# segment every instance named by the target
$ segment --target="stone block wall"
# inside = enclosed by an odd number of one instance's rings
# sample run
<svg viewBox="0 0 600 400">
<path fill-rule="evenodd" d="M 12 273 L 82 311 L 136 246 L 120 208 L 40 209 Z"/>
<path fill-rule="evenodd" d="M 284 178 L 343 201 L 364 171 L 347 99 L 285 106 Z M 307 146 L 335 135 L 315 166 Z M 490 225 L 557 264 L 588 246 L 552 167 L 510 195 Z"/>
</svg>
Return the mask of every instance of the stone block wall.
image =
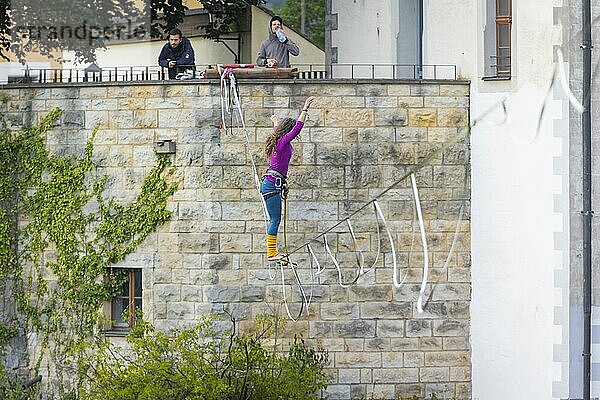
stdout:
<svg viewBox="0 0 600 400">
<path fill-rule="evenodd" d="M 468 127 L 469 85 L 465 82 L 364 81 L 311 82 L 284 80 L 239 81 L 246 133 L 234 115 L 225 115 L 227 129 L 221 129 L 221 89 L 217 81 L 140 84 L 114 84 L 5 87 L 2 92 L 8 99 L 6 114 L 12 126 L 35 124 L 54 106 L 65 110 L 59 124 L 47 136 L 47 145 L 62 154 L 80 154 L 94 126 L 98 125 L 95 158 L 102 173 L 110 175 L 110 194 L 123 201 L 133 199 L 145 175 L 155 163 L 154 142 L 173 139 L 178 147 L 173 158 L 181 185 L 169 203 L 173 219 L 157 230 L 121 265 L 143 268 L 143 309 L 160 330 L 191 325 L 207 312 L 232 312 L 243 330 L 257 314 L 267 311 L 285 315 L 280 271 L 265 261 L 265 222 L 251 167 L 253 158 L 261 171 L 267 166 L 262 144 L 271 131 L 269 115 L 296 117 L 307 95 L 317 97 L 300 138 L 294 142 L 286 229 L 288 250 L 294 250 L 297 274 L 312 302 L 296 322 L 289 321 L 284 336 L 302 335 L 312 345 L 328 350 L 331 382 L 324 396 L 335 400 L 371 395 L 389 398 L 411 395 L 470 398 L 469 304 L 470 300 L 469 147 L 467 138 L 441 152 L 444 143 Z M 340 273 L 326 254 L 321 237 L 311 244 L 324 271 L 315 278 L 304 245 L 373 199 L 417 165 L 422 165 L 416 173 L 429 249 L 429 284 L 425 293 L 432 296 L 423 313 L 416 311 L 423 270 L 423 253 L 409 180 L 405 179 L 378 199 L 393 238 L 400 278 L 406 275 L 406 282 L 399 288 L 393 287 L 392 252 L 383 224 L 379 235 L 372 204 L 351 217 L 355 238 L 368 266 L 380 254 L 374 267 L 349 287 L 341 287 L 337 281 L 351 282 L 356 273 L 356 248 L 346 224 L 340 224 L 326 238 L 340 265 Z M 301 307 L 300 288 L 289 266 L 284 271 L 286 293 L 291 314 L 296 317 Z M 465 211 L 447 267 L 443 268 L 455 236 L 461 206 Z M 282 223 L 279 236 L 280 250 L 284 239 Z"/>
</svg>

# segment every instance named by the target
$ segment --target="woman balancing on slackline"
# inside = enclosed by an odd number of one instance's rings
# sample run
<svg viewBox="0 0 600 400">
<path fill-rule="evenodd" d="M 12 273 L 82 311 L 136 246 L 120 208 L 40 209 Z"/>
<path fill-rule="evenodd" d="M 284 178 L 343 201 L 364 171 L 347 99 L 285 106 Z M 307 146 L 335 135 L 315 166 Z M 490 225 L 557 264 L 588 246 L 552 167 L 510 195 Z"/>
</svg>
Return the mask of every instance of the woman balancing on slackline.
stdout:
<svg viewBox="0 0 600 400">
<path fill-rule="evenodd" d="M 303 126 L 309 108 L 315 98 L 311 96 L 305 100 L 304 106 L 297 120 L 290 118 L 280 119 L 274 115 L 270 117 L 274 124 L 273 132 L 267 139 L 265 145 L 265 152 L 269 160 L 269 167 L 263 177 L 261 185 L 261 192 L 265 201 L 270 220 L 267 232 L 267 261 L 278 261 L 283 259 L 287 256 L 277 252 L 277 235 L 280 222 L 282 209 L 281 200 L 281 194 L 285 187 L 288 170 L 293 151 L 291 142 L 300 132 Z"/>
</svg>

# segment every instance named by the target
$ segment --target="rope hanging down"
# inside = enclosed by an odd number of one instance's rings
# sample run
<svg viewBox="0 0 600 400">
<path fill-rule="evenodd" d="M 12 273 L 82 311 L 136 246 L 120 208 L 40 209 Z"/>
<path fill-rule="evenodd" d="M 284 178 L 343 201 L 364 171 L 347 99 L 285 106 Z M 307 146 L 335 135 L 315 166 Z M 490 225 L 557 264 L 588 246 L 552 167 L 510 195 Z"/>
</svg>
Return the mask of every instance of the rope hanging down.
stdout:
<svg viewBox="0 0 600 400">
<path fill-rule="evenodd" d="M 251 163 L 255 188 L 261 201 L 265 228 L 265 233 L 267 233 L 268 221 L 268 213 L 265 200 L 261 194 L 260 189 L 260 178 L 254 157 L 251 150 L 250 142 L 248 133 L 243 116 L 236 79 L 231 68 L 224 68 L 218 65 L 218 70 L 220 75 L 221 91 L 221 121 L 223 129 L 226 129 L 226 114 L 235 116 L 237 123 L 241 125 L 244 135 L 247 149 Z M 312 289 L 314 286 L 314 274 L 311 274 L 313 281 L 309 298 L 307 298 L 304 288 L 296 269 L 296 265 L 288 260 L 287 264 L 292 270 L 298 284 L 302 299 L 301 308 L 296 318 L 292 317 L 287 301 L 284 267 L 282 262 L 278 263 L 280 268 L 283 300 L 289 318 L 295 321 L 299 318 L 302 313 L 305 306 L 308 312 L 308 307 L 312 298 Z M 285 206 L 284 223 L 284 241 L 287 250 L 287 225 L 286 227 L 287 206 Z M 273 281 L 276 277 L 276 271 L 274 272 L 272 268 L 272 263 L 269 263 L 269 278 Z M 226 84 L 229 79 L 229 86 Z"/>
</svg>

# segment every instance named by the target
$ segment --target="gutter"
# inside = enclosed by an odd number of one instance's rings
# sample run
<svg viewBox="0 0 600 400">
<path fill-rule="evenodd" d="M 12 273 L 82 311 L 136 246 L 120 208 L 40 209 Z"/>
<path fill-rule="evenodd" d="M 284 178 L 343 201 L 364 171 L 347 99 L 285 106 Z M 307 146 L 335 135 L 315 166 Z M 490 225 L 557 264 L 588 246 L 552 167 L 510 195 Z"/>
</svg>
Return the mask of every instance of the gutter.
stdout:
<svg viewBox="0 0 600 400">
<path fill-rule="evenodd" d="M 582 9 L 583 37 L 581 47 L 583 51 L 583 102 L 584 110 L 582 114 L 582 138 L 583 150 L 582 154 L 583 168 L 583 193 L 582 197 L 583 208 L 582 212 L 583 220 L 583 314 L 584 318 L 583 337 L 583 400 L 590 400 L 591 372 L 591 325 L 592 267 L 591 263 L 592 249 L 592 220 L 593 214 L 591 192 L 592 177 L 591 172 L 591 56 L 592 48 L 591 23 L 591 7 L 590 0 L 582 0 Z"/>
</svg>

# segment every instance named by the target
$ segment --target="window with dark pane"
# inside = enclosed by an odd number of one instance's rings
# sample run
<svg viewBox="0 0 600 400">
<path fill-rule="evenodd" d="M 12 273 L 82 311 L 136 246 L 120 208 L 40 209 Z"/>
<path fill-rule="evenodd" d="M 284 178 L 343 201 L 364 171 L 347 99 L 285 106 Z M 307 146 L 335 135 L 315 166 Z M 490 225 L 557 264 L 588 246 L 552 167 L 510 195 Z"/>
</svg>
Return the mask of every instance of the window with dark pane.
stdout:
<svg viewBox="0 0 600 400">
<path fill-rule="evenodd" d="M 485 0 L 486 8 L 486 22 L 484 30 L 484 55 L 485 59 L 484 68 L 484 79 L 510 79 L 512 71 L 512 48 L 511 41 L 512 19 L 512 0 Z"/>
<path fill-rule="evenodd" d="M 512 12 L 511 6 L 512 8 L 511 0 L 496 0 L 496 12 L 497 16 L 511 16 Z"/>
<path fill-rule="evenodd" d="M 123 284 L 119 295 L 114 297 L 111 303 L 111 311 L 112 329 L 125 330 L 132 328 L 135 323 L 135 318 L 136 310 L 142 310 L 142 274 L 141 269 L 127 269 L 126 280 Z"/>
<path fill-rule="evenodd" d="M 512 5 L 511 0 L 496 0 L 496 60 L 497 76 L 511 76 L 511 35 L 512 13 Z"/>
</svg>

